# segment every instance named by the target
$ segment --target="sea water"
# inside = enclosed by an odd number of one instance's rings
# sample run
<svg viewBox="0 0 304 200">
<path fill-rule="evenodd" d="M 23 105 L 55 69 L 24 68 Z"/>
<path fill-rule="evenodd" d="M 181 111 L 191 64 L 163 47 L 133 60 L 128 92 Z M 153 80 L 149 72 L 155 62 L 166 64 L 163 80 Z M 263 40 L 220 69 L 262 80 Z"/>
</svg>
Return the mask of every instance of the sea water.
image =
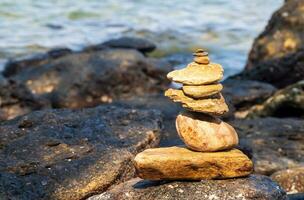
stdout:
<svg viewBox="0 0 304 200">
<path fill-rule="evenodd" d="M 159 49 L 150 56 L 186 55 L 194 49 L 199 47 L 207 49 L 210 53 L 212 59 L 222 64 L 226 70 L 225 75 L 235 74 L 242 69 L 245 63 L 254 38 L 263 30 L 272 13 L 283 4 L 283 0 L 153 0 L 68 0 L 0 0 L 0 65 L 3 65 L 9 59 L 40 52 L 44 52 L 54 47 L 68 47 L 78 51 L 85 46 L 99 43 L 109 39 L 124 36 L 137 36 L 146 38 L 156 43 Z"/>
</svg>

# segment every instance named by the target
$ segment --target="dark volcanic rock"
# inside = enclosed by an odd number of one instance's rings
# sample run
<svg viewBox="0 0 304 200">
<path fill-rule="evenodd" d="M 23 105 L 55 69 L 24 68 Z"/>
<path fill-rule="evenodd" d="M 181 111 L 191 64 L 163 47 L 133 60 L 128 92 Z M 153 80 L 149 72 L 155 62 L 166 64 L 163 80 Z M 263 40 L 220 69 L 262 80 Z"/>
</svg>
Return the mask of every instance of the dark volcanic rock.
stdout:
<svg viewBox="0 0 304 200">
<path fill-rule="evenodd" d="M 269 83 L 279 88 L 282 88 L 289 85 L 297 82 L 304 79 L 304 49 L 303 49 L 293 53 L 285 56 L 281 58 L 277 58 L 270 60 L 260 62 L 256 64 L 254 68 L 246 70 L 233 77 L 239 79 L 251 80 L 255 80 Z"/>
<path fill-rule="evenodd" d="M 38 111 L 0 124 L 0 193 L 1 199 L 60 199 L 64 200 L 73 199 L 81 199 L 104 191 L 110 186 L 133 177 L 134 173 L 132 161 L 135 154 L 146 148 L 156 146 L 159 141 L 159 133 L 161 129 L 161 118 L 159 112 L 152 110 L 143 110 L 129 109 L 107 105 L 94 108 L 78 110 L 54 110 Z"/>
<path fill-rule="evenodd" d="M 43 64 L 46 64 L 55 59 L 69 54 L 73 52 L 70 49 L 66 48 L 57 48 L 59 49 L 54 49 L 49 51 L 46 53 L 37 54 L 19 58 L 18 59 L 10 60 L 5 66 L 3 72 L 2 72 L 4 76 L 8 77 L 20 72 L 24 69 L 35 67 L 37 67 Z"/>
<path fill-rule="evenodd" d="M 264 117 L 267 116 L 290 117 L 303 117 L 304 115 L 304 80 L 289 86 L 281 90 L 277 91 L 274 95 L 269 98 L 263 103 L 261 105 L 257 105 L 253 107 L 249 110 L 248 115 L 250 117 L 255 117 L 260 116 Z"/>
<path fill-rule="evenodd" d="M 126 48 L 135 49 L 141 52 L 145 53 L 153 51 L 156 47 L 153 43 L 145 39 L 132 37 L 120 37 L 122 38 L 114 39 L 110 40 L 103 43 L 102 45 L 114 48 Z"/>
<path fill-rule="evenodd" d="M 163 75 L 171 70 L 167 67 L 156 67 L 153 63 L 148 61 L 141 53 L 135 50 L 125 49 L 106 49 L 101 51 L 81 53 L 74 53 L 58 58 L 47 64 L 41 65 L 38 67 L 33 67 L 22 70 L 11 78 L 19 82 L 26 84 L 29 89 L 34 93 L 38 95 L 45 96 L 52 102 L 53 107 L 60 108 L 74 108 L 89 107 L 119 99 L 124 99 L 139 95 L 143 95 L 146 93 L 158 93 L 166 88 L 169 82 Z"/>
<path fill-rule="evenodd" d="M 227 79 L 222 83 L 224 87 L 222 92 L 226 100 L 236 108 L 236 110 L 243 110 L 248 108 L 258 103 L 262 103 L 262 102 L 273 94 L 276 90 L 276 88 L 269 84 L 261 82 L 248 80 L 241 80 L 233 79 L 229 78 L 231 79 Z"/>
<path fill-rule="evenodd" d="M 303 13 L 304 1 L 302 0 L 291 0 L 285 2 L 284 6 L 274 13 L 269 22 L 265 30 L 258 37 L 254 42 L 252 49 L 249 55 L 248 62 L 246 68 L 247 69 L 255 68 L 259 62 L 269 60 L 274 58 L 278 58 L 285 57 L 287 54 L 296 52 L 297 51 L 304 46 L 304 17 Z M 284 67 L 294 67 L 290 65 Z M 277 76 L 274 72 L 273 76 Z"/>
<path fill-rule="evenodd" d="M 280 170 L 299 166 L 304 163 L 304 121 L 300 119 L 282 118 L 263 118 L 240 120 L 235 120 L 230 122 L 234 127 L 239 135 L 241 149 L 246 149 L 251 152 L 254 165 L 254 172 L 261 174 L 270 175 L 275 172 Z"/>
<path fill-rule="evenodd" d="M 301 167 L 288 169 L 279 171 L 271 175 L 271 178 L 279 184 L 287 193 L 292 193 L 290 194 L 297 193 L 304 193 L 304 165 Z"/>
<path fill-rule="evenodd" d="M 46 99 L 40 98 L 31 93 L 31 92 L 25 85 L 14 82 L 15 81 L 5 79 L 4 77 L 0 75 L 0 121 L 14 118 L 14 117 L 28 113 L 34 110 L 38 110 L 48 108 L 50 107 L 50 104 Z"/>
<path fill-rule="evenodd" d="M 145 181 L 137 178 L 118 185 L 106 192 L 102 194 L 91 197 L 89 200 L 133 200 L 177 200 L 195 200 L 210 199 L 233 200 L 280 200 L 287 199 L 285 192 L 274 182 L 268 177 L 260 175 L 250 175 L 249 177 L 245 178 L 222 180 L 203 180 L 199 182 L 167 182 Z"/>
</svg>

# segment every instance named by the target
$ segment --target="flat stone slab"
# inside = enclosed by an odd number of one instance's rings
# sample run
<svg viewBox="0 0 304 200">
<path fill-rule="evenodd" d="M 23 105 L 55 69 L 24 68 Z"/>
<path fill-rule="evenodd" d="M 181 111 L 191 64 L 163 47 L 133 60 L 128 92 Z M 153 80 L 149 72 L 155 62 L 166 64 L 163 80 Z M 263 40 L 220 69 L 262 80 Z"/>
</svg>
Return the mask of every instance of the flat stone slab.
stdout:
<svg viewBox="0 0 304 200">
<path fill-rule="evenodd" d="M 285 193 L 279 185 L 271 180 L 269 177 L 261 175 L 251 175 L 245 178 L 221 180 L 205 180 L 197 182 L 176 182 L 154 181 L 148 181 L 137 178 L 118 185 L 106 192 L 89 198 L 89 200 L 163 200 L 286 200 L 287 198 Z"/>
<path fill-rule="evenodd" d="M 149 180 L 191 180 L 214 179 L 220 179 L 247 176 L 253 171 L 253 162 L 244 154 L 240 150 L 234 149 L 227 151 L 207 153 L 208 152 L 197 152 L 181 147 L 169 147 L 167 148 L 156 148 L 148 149 L 136 155 L 134 162 L 138 177 Z"/>
<path fill-rule="evenodd" d="M 0 199 L 37 200 L 41 199 L 74 200 L 82 199 L 104 191 L 111 186 L 134 177 L 135 171 L 132 161 L 137 153 L 147 148 L 158 146 L 162 122 L 160 113 L 154 110 L 134 109 L 128 109 L 122 106 L 115 106 L 105 105 L 94 108 L 78 110 L 69 110 L 65 109 L 55 110 L 36 111 L 29 114 L 0 124 Z"/>
<path fill-rule="evenodd" d="M 215 95 L 211 97 L 206 98 L 196 99 L 186 96 L 182 90 L 174 89 L 169 88 L 165 93 L 165 96 L 169 97 L 172 101 L 181 103 L 183 107 L 191 111 L 204 113 L 214 115 L 222 115 L 229 111 L 228 107 L 223 96 L 221 94 Z"/>
<path fill-rule="evenodd" d="M 223 77 L 223 69 L 220 65 L 215 63 L 211 63 L 207 65 L 198 64 L 194 62 L 191 63 L 186 66 L 188 67 L 179 70 L 175 70 L 167 74 L 167 78 L 174 82 L 181 83 L 185 85 L 203 85 L 213 83 L 218 81 L 222 79 Z"/>
</svg>

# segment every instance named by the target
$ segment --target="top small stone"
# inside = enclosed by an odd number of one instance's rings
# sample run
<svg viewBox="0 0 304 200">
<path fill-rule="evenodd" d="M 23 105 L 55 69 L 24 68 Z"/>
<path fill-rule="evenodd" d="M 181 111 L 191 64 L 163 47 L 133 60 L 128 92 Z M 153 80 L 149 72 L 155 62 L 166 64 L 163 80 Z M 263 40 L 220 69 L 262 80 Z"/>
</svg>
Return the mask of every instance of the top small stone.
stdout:
<svg viewBox="0 0 304 200">
<path fill-rule="evenodd" d="M 194 62 L 198 63 L 199 64 L 205 64 L 205 65 L 210 63 L 209 57 L 208 56 L 208 52 L 207 52 L 202 49 L 196 49 L 198 50 L 194 53 L 193 54 L 194 58 Z"/>
</svg>

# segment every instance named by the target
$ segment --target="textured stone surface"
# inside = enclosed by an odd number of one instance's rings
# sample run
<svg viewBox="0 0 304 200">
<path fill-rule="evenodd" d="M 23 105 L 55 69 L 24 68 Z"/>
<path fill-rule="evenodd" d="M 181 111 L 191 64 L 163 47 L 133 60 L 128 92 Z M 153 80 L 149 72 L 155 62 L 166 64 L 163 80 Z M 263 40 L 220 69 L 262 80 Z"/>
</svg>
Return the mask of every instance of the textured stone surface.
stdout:
<svg viewBox="0 0 304 200">
<path fill-rule="evenodd" d="M 286 192 L 290 194 L 299 193 L 304 193 L 304 164 L 302 167 L 292 168 L 285 170 L 278 171 L 271 175 L 271 178 L 279 184 Z"/>
<path fill-rule="evenodd" d="M 181 103 L 183 107 L 191 111 L 200 112 L 209 114 L 214 115 L 221 115 L 225 113 L 229 110 L 227 105 L 222 95 L 221 94 L 212 96 L 212 97 L 198 99 L 194 99 L 187 96 L 186 96 L 182 90 L 172 89 L 168 89 L 165 93 L 165 95 L 175 102 L 179 102 Z"/>
<path fill-rule="evenodd" d="M 184 142 L 187 146 L 189 148 L 196 151 L 208 152 L 224 150 L 234 148 L 238 143 L 238 136 L 233 127 L 219 119 L 213 117 L 208 115 L 197 113 L 184 112 L 184 113 L 178 115 L 176 121 L 176 128 L 179 135 Z"/>
<path fill-rule="evenodd" d="M 271 60 L 263 61 L 256 64 L 254 68 L 247 70 L 241 71 L 243 72 L 233 77 L 236 78 L 246 80 L 253 80 L 265 82 L 269 83 L 273 85 L 278 88 L 282 88 L 294 83 L 299 82 L 297 81 L 303 80 L 304 74 L 304 48 L 294 53 L 288 54 L 280 58 L 275 58 Z"/>
<path fill-rule="evenodd" d="M 136 155 L 134 162 L 137 174 L 140 178 L 151 180 L 191 180 L 214 179 L 240 177 L 248 175 L 253 171 L 253 165 L 247 156 L 237 149 L 233 149 L 228 151 L 207 153 L 209 152 L 198 152 L 192 151 L 186 148 L 178 147 L 169 147 L 167 148 L 158 148 L 148 149 Z"/>
<path fill-rule="evenodd" d="M 285 4 L 277 11 L 273 14 L 268 24 L 265 29 L 258 37 L 254 42 L 251 52 L 250 52 L 246 69 L 254 68 L 259 62 L 264 61 L 270 60 L 274 58 L 280 58 L 285 56 L 290 53 L 294 53 L 304 46 L 304 17 L 303 12 L 304 8 L 304 4 L 303 0 L 291 0 L 289 1 L 285 1 Z M 273 75 L 277 76 L 274 72 Z"/>
<path fill-rule="evenodd" d="M 135 50 L 127 49 L 103 49 L 105 50 L 90 52 L 74 53 L 54 59 L 47 64 L 43 64 L 38 66 L 31 66 L 22 70 L 10 77 L 16 81 L 25 84 L 31 91 L 37 95 L 47 97 L 51 102 L 53 107 L 60 108 L 73 108 L 92 107 L 104 103 L 108 103 L 121 98 L 124 99 L 132 97 L 135 95 L 143 95 L 147 93 L 158 93 L 166 88 L 169 83 L 165 78 L 164 74 L 168 73 L 169 69 L 165 68 L 162 69 L 149 62 L 143 54 Z M 158 75 L 163 73 L 163 76 Z"/>
<path fill-rule="evenodd" d="M 32 111 L 37 110 L 49 108 L 51 106 L 49 101 L 43 98 L 38 97 L 31 92 L 24 84 L 20 84 L 13 81 L 7 79 L 0 75 L 0 121 L 5 120 L 12 119 L 20 115 L 26 114 Z"/>
<path fill-rule="evenodd" d="M 38 111 L 0 124 L 0 199 L 60 199 L 64 200 L 75 199 L 81 199 L 104 191 L 112 185 L 133 177 L 135 172 L 132 162 L 135 154 L 146 148 L 155 147 L 159 142 L 159 133 L 161 129 L 161 118 L 159 112 L 150 110 L 127 109 L 123 107 L 107 106 L 102 106 L 94 108 L 77 110 L 54 110 Z"/>
<path fill-rule="evenodd" d="M 187 86 L 187 85 L 182 87 L 183 92 L 188 96 L 192 97 L 193 98 L 201 98 L 206 97 L 219 93 L 223 88 L 224 87 L 220 84 L 212 84 L 210 85 L 192 86 Z"/>
<path fill-rule="evenodd" d="M 222 93 L 226 100 L 232 104 L 231 106 L 233 106 L 238 110 L 242 110 L 247 109 L 252 106 L 256 104 L 261 103 L 273 94 L 277 89 L 273 86 L 267 83 L 257 81 L 245 80 L 240 80 L 229 78 L 225 80 L 222 83 L 224 87 Z M 230 109 L 230 104 L 229 107 Z"/>
<path fill-rule="evenodd" d="M 236 130 L 240 139 L 240 145 L 242 149 L 247 149 L 252 156 L 252 159 L 254 163 L 254 172 L 261 174 L 270 175 L 277 171 L 289 168 L 297 167 L 304 163 L 304 123 L 303 119 L 289 118 L 277 118 L 267 117 L 265 118 L 261 118 L 231 121 L 230 123 Z"/>
<path fill-rule="evenodd" d="M 222 79 L 223 75 L 223 69 L 220 65 L 215 63 L 211 63 L 207 65 L 201 65 L 194 62 L 191 63 L 186 66 L 188 67 L 179 70 L 175 70 L 169 73 L 168 72 L 167 78 L 175 82 L 181 83 L 185 85 L 201 85 L 213 83 L 218 81 Z"/>
<path fill-rule="evenodd" d="M 168 182 L 146 181 L 136 178 L 121 184 L 102 194 L 91 197 L 89 200 L 157 200 L 208 200 L 274 200 L 286 200 L 286 194 L 279 186 L 268 177 L 260 175 L 251 175 L 246 178 L 242 178 L 223 180 L 205 180 L 198 182 Z"/>
<path fill-rule="evenodd" d="M 259 105 L 257 105 L 253 107 L 249 110 L 248 116 L 253 117 L 261 116 L 262 117 L 268 116 L 291 117 L 303 117 L 304 115 L 304 80 L 289 86 L 283 89 L 278 91 L 263 103 Z"/>
</svg>

